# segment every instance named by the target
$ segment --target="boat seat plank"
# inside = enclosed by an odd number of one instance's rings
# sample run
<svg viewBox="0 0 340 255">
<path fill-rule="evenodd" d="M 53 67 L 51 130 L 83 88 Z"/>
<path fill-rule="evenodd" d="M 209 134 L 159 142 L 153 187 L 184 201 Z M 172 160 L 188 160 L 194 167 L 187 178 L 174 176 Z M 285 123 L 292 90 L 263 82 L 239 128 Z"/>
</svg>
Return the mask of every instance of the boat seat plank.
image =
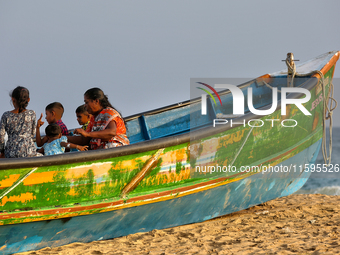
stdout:
<svg viewBox="0 0 340 255">
<path fill-rule="evenodd" d="M 141 126 L 139 117 L 135 119 L 131 120 L 126 123 L 127 129 L 127 135 L 131 144 L 137 143 L 140 142 L 145 141 L 145 139 L 143 135 Z"/>
</svg>

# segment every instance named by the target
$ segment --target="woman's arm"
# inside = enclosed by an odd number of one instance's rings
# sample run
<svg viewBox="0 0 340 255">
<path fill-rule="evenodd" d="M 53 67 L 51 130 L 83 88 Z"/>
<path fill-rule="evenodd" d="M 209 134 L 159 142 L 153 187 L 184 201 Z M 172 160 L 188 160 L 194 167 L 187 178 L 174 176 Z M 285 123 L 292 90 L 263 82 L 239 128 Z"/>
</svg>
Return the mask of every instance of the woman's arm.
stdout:
<svg viewBox="0 0 340 255">
<path fill-rule="evenodd" d="M 84 130 L 79 128 L 74 131 L 75 134 L 80 134 L 82 137 L 87 138 L 98 138 L 102 140 L 103 141 L 108 141 L 113 137 L 116 135 L 116 124 L 114 120 L 112 120 L 107 126 L 104 130 L 97 131 L 87 132 Z"/>
<path fill-rule="evenodd" d="M 74 144 L 79 145 L 88 145 L 90 141 L 91 138 L 89 137 L 85 137 L 81 135 L 82 136 L 65 136 L 67 137 L 67 141 Z M 76 133 L 77 128 L 76 130 L 75 128 L 74 132 L 75 134 L 79 134 L 80 133 Z"/>
</svg>

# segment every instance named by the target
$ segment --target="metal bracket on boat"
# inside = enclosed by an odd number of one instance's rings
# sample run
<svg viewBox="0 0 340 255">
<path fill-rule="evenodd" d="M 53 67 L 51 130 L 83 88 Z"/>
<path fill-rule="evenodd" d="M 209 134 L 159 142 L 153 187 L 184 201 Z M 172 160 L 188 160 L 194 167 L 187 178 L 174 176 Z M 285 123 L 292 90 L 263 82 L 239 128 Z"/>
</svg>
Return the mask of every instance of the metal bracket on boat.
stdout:
<svg viewBox="0 0 340 255">
<path fill-rule="evenodd" d="M 284 60 L 286 64 L 288 69 L 287 76 L 287 87 L 294 87 L 294 80 L 296 74 L 297 76 L 295 61 L 301 61 L 299 60 L 294 60 L 294 56 L 293 53 L 287 53 L 287 58 Z M 273 87 L 267 83 L 266 78 L 268 81 L 269 75 L 267 76 L 259 77 L 256 81 L 257 85 L 260 86 L 266 85 L 269 88 L 273 89 Z M 278 90 L 279 93 L 282 91 Z"/>
<path fill-rule="evenodd" d="M 159 158 L 162 153 L 163 153 L 164 149 L 163 147 L 162 149 L 160 149 L 149 159 L 143 167 L 141 171 L 137 173 L 137 175 L 126 185 L 122 191 L 120 196 L 123 198 L 125 198 L 128 193 L 129 193 L 137 187 L 138 185 L 144 178 L 151 169 L 153 165 Z"/>
<path fill-rule="evenodd" d="M 287 57 L 286 60 L 281 60 L 284 61 L 285 61 L 286 64 L 288 69 L 287 78 L 287 87 L 293 87 L 294 78 L 296 73 L 296 68 L 295 61 L 300 61 L 298 60 L 294 60 L 294 56 L 293 53 L 287 53 Z"/>
</svg>

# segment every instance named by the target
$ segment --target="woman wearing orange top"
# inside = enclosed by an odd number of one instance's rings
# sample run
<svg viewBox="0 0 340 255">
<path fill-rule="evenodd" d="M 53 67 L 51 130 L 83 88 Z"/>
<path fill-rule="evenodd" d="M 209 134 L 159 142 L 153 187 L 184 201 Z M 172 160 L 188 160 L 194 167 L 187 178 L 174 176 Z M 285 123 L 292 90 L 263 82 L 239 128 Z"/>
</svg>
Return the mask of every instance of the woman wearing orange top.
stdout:
<svg viewBox="0 0 340 255">
<path fill-rule="evenodd" d="M 84 145 L 89 144 L 91 150 L 102 149 L 106 149 L 125 145 L 129 145 L 129 141 L 126 135 L 126 129 L 124 121 L 121 116 L 120 113 L 113 108 L 108 99 L 101 89 L 97 88 L 91 88 L 85 92 L 84 97 L 85 106 L 88 112 L 92 115 L 86 131 L 81 128 L 75 129 L 74 133 L 82 136 L 69 136 L 69 142 Z"/>
</svg>

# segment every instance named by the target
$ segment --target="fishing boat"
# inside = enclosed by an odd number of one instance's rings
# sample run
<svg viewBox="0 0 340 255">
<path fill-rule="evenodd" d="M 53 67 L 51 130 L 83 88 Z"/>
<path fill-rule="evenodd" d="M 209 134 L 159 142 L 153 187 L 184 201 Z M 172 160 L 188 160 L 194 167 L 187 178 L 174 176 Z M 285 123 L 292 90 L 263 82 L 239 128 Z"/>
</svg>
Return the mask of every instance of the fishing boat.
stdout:
<svg viewBox="0 0 340 255">
<path fill-rule="evenodd" d="M 221 90 L 211 97 L 201 97 L 125 118 L 131 145 L 111 149 L 82 152 L 71 152 L 59 155 L 30 158 L 0 159 L 0 254 L 9 254 L 59 246 L 75 242 L 87 242 L 114 238 L 134 233 L 166 228 L 203 221 L 245 209 L 293 193 L 302 187 L 309 177 L 322 143 L 327 115 L 328 101 L 331 97 L 333 72 L 340 53 L 333 51 L 297 65 L 292 58 L 287 62 L 288 70 L 264 75 L 234 87 L 246 96 L 251 96 L 253 107 L 260 111 L 273 109 L 270 114 L 263 115 L 255 114 L 249 105 L 243 109 L 244 114 L 233 116 L 233 108 L 236 104 L 230 89 Z M 282 100 L 306 99 L 309 95 L 301 93 L 301 89 L 310 93 L 310 99 L 302 104 L 288 104 L 282 109 Z M 300 88 L 299 93 L 283 93 L 286 88 Z M 214 84 L 194 83 L 198 86 L 213 88 Z M 277 96 L 277 104 L 273 107 L 275 91 Z M 303 113 L 302 108 L 306 109 L 311 115 Z"/>
</svg>

